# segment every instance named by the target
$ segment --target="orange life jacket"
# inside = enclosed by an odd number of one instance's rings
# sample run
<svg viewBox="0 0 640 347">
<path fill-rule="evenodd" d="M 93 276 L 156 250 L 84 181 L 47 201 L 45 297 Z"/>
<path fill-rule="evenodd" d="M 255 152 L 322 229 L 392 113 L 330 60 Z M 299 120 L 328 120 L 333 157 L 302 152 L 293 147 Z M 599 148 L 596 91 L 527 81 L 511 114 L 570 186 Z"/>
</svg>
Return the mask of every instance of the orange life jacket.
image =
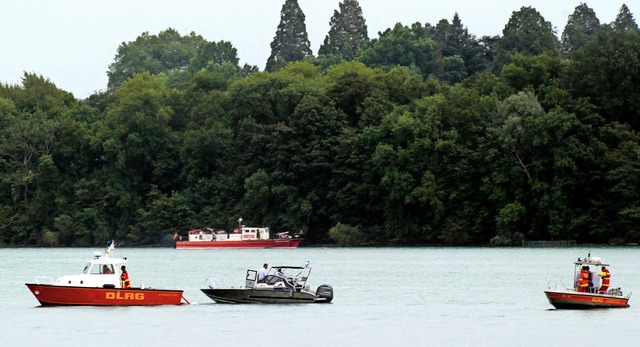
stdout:
<svg viewBox="0 0 640 347">
<path fill-rule="evenodd" d="M 579 277 L 578 283 L 579 287 L 588 287 L 589 281 L 589 276 L 588 272 L 583 270 L 580 274 Z"/>
<path fill-rule="evenodd" d="M 130 280 L 128 274 L 129 273 L 123 272 L 121 275 L 121 287 L 124 288 L 129 288 L 130 286 Z"/>
<path fill-rule="evenodd" d="M 609 286 L 610 284 L 610 277 L 611 275 L 608 269 L 600 273 L 599 275 L 602 279 L 602 286 Z"/>
</svg>

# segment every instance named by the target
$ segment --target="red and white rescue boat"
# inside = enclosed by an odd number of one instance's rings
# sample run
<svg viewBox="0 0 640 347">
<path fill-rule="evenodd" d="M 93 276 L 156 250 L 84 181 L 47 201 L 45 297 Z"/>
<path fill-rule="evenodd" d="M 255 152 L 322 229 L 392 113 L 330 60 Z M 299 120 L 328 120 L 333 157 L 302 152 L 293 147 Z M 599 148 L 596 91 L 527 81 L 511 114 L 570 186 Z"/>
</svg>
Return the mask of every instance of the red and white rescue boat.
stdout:
<svg viewBox="0 0 640 347">
<path fill-rule="evenodd" d="M 249 227 L 242 225 L 242 217 L 238 221 L 238 227 L 232 232 L 228 232 L 220 230 L 214 230 L 209 228 L 190 230 L 188 233 L 188 241 L 177 240 L 175 247 L 177 249 L 220 249 L 224 248 L 231 249 L 256 248 L 297 248 L 303 239 L 295 236 L 291 236 L 289 232 L 282 232 L 277 234 L 277 238 L 271 239 L 270 232 L 268 227 Z"/>
<path fill-rule="evenodd" d="M 560 280 L 554 281 L 548 281 L 548 288 L 545 292 L 546 297 L 551 305 L 558 309 L 580 309 L 603 308 L 624 308 L 629 307 L 628 302 L 631 296 L 631 292 L 624 295 L 620 287 L 610 287 L 601 288 L 601 282 L 598 269 L 604 267 L 608 268 L 610 265 L 602 263 L 600 258 L 596 257 L 591 257 L 590 254 L 585 258 L 579 258 L 574 263 L 574 269 L 573 286 L 569 287 L 565 285 Z M 582 283 L 587 284 L 586 288 L 580 289 L 580 277 L 585 271 L 589 279 Z M 557 289 L 560 284 L 565 289 Z"/>
<path fill-rule="evenodd" d="M 49 277 L 36 277 L 35 283 L 25 283 L 42 306 L 67 305 L 102 306 L 145 306 L 190 304 L 183 296 L 183 290 L 173 290 L 144 288 L 144 286 L 123 288 L 121 284 L 121 268 L 126 262 L 126 258 L 111 257 L 116 244 L 112 240 L 103 254 L 95 252 L 93 257 L 88 260 L 81 274 L 58 277 L 55 282 Z"/>
</svg>

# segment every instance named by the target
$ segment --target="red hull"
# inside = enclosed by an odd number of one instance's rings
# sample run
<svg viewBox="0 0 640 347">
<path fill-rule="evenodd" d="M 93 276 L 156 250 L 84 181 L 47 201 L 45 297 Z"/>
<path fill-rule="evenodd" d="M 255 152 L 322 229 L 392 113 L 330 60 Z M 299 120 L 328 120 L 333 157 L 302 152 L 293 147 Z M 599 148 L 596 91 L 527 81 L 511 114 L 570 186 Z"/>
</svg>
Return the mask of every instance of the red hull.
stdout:
<svg viewBox="0 0 640 347">
<path fill-rule="evenodd" d="M 256 248 L 260 249 L 265 248 L 297 248 L 302 240 L 303 239 L 271 239 L 269 240 L 252 240 L 230 241 L 180 241 L 176 242 L 176 249 L 233 249 Z"/>
<path fill-rule="evenodd" d="M 116 288 L 94 288 L 35 284 L 27 283 L 26 285 L 43 306 L 62 305 L 105 306 L 144 306 L 167 305 L 178 305 L 182 303 L 183 297 L 183 290 L 168 290 L 150 289 L 130 288 L 126 289 Z"/>
<path fill-rule="evenodd" d="M 581 293 L 561 291 L 544 291 L 550 303 L 557 308 L 577 309 L 596 308 L 622 308 L 629 307 L 628 301 L 629 297 L 619 297 L 615 296 L 586 293 Z"/>
</svg>

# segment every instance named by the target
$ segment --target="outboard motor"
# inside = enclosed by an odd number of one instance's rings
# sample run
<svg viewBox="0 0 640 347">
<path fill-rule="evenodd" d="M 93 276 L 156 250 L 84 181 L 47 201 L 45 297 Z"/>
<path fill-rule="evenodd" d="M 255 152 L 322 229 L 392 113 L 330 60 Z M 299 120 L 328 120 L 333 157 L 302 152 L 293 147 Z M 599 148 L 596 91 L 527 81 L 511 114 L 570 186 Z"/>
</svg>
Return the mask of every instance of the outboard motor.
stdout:
<svg viewBox="0 0 640 347">
<path fill-rule="evenodd" d="M 333 297 L 333 287 L 327 284 L 323 284 L 318 287 L 316 291 L 315 297 L 315 301 L 318 302 L 325 303 L 329 303 L 332 301 Z"/>
</svg>

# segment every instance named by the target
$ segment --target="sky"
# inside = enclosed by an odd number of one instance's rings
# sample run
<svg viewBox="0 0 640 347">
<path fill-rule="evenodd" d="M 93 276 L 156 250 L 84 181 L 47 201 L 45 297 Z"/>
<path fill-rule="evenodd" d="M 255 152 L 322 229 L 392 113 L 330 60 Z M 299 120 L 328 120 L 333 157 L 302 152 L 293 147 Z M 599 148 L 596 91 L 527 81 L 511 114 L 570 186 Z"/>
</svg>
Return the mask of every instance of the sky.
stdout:
<svg viewBox="0 0 640 347">
<path fill-rule="evenodd" d="M 76 98 L 83 99 L 97 91 L 106 90 L 108 69 L 122 43 L 133 41 L 144 32 L 154 35 L 169 28 L 176 29 L 182 36 L 194 32 L 208 41 L 228 41 L 237 49 L 241 64 L 247 63 L 263 69 L 270 52 L 270 45 L 280 20 L 280 11 L 285 0 L 4 0 L 0 12 L 0 51 L 0 83 L 19 84 L 25 72 L 35 73 L 49 79 L 59 88 L 73 93 Z M 601 23 L 609 23 L 614 20 L 622 4 L 626 3 L 639 24 L 640 4 L 631 1 L 605 0 L 493 0 L 489 1 L 469 0 L 359 0 L 371 38 L 376 38 L 378 33 L 399 23 L 410 25 L 416 22 L 435 24 L 442 19 L 451 20 L 456 12 L 470 33 L 478 37 L 486 35 L 500 35 L 513 12 L 524 6 L 532 6 L 555 27 L 560 37 L 568 17 L 582 1 L 594 10 Z M 306 17 L 306 26 L 312 49 L 315 55 L 329 30 L 329 21 L 341 0 L 297 0 Z"/>
</svg>

